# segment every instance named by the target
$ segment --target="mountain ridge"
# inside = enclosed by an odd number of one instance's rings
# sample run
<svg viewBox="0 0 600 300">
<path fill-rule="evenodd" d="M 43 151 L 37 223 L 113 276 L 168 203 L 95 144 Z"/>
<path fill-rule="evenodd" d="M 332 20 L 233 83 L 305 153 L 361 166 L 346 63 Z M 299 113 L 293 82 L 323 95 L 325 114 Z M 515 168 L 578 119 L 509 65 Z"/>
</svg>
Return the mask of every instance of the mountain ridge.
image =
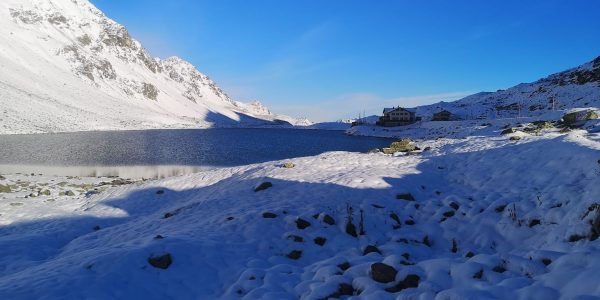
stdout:
<svg viewBox="0 0 600 300">
<path fill-rule="evenodd" d="M 243 103 L 233 100 L 213 81 L 190 63 L 178 57 L 170 57 L 164 60 L 152 57 L 140 42 L 132 38 L 125 27 L 109 18 L 87 0 L 56 1 L 28 0 L 24 1 L 8 0 L 0 3 L 1 33 L 0 65 L 5 69 L 0 76 L 0 92 L 2 116 L 0 120 L 0 131 L 4 133 L 20 133 L 120 129 L 179 128 L 295 125 L 297 119 L 272 113 L 260 105 Z"/>
</svg>

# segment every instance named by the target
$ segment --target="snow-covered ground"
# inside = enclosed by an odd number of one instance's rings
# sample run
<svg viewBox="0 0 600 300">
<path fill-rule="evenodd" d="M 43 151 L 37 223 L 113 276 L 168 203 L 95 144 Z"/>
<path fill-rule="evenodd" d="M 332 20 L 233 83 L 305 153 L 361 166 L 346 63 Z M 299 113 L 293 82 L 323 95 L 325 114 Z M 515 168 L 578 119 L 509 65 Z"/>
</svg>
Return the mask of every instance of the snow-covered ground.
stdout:
<svg viewBox="0 0 600 300">
<path fill-rule="evenodd" d="M 329 297 L 367 299 L 595 299 L 600 297 L 600 208 L 600 137 L 593 124 L 566 132 L 554 127 L 530 131 L 527 123 L 516 132 L 502 135 L 500 125 L 479 126 L 473 134 L 416 140 L 417 147 L 427 150 L 415 155 L 394 155 L 333 152 L 311 157 L 207 171 L 155 180 L 129 180 L 121 178 L 49 177 L 42 175 L 3 174 L 0 185 L 12 191 L 0 194 L 0 299 L 112 298 L 135 299 L 260 299 L 323 299 Z"/>
</svg>

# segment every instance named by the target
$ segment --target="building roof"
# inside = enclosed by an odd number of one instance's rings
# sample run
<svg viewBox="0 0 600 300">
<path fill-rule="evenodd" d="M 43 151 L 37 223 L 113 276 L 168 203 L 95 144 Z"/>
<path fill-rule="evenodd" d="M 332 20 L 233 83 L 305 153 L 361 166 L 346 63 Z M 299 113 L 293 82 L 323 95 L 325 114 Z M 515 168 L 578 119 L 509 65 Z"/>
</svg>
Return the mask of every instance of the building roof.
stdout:
<svg viewBox="0 0 600 300">
<path fill-rule="evenodd" d="M 394 107 L 390 108 L 384 108 L 383 112 L 384 114 L 387 113 L 394 111 L 401 110 L 407 111 L 412 113 L 416 112 L 414 110 L 410 109 L 408 109 L 400 107 Z"/>
</svg>

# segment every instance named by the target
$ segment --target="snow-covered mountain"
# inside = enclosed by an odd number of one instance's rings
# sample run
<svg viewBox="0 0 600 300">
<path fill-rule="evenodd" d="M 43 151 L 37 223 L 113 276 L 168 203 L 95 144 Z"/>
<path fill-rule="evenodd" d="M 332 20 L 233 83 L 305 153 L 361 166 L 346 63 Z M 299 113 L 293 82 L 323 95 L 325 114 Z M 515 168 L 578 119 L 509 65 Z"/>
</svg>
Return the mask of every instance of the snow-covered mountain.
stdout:
<svg viewBox="0 0 600 300">
<path fill-rule="evenodd" d="M 441 102 L 416 108 L 417 114 L 426 117 L 443 109 L 448 110 L 462 118 L 471 119 L 477 118 L 488 119 L 522 116 L 539 116 L 554 110 L 565 110 L 578 107 L 600 107 L 600 56 L 592 61 L 572 69 L 557 73 L 531 83 L 523 83 L 508 89 L 495 92 L 481 92 L 453 102 Z"/>
<path fill-rule="evenodd" d="M 275 115 L 257 101 L 247 104 L 232 100 L 209 78 L 200 72 L 191 64 L 175 56 L 164 60 L 151 57 L 141 44 L 130 36 L 126 28 L 107 17 L 87 0 L 2 0 L 0 4 L 0 133 L 52 132 L 57 131 L 226 126 L 256 126 L 293 123 L 298 121 L 291 117 Z"/>
</svg>

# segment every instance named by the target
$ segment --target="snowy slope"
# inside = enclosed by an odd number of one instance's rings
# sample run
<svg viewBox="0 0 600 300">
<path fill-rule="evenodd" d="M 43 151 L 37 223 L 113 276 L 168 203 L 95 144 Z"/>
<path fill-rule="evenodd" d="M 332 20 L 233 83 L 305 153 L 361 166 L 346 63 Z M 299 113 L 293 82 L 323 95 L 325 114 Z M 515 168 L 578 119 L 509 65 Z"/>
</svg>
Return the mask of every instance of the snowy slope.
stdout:
<svg viewBox="0 0 600 300">
<path fill-rule="evenodd" d="M 592 61 L 572 69 L 552 75 L 532 83 L 524 83 L 508 89 L 495 92 L 481 92 L 453 102 L 442 102 L 430 105 L 416 107 L 417 115 L 427 118 L 444 109 L 448 110 L 462 118 L 469 119 L 482 118 L 489 119 L 515 117 L 538 116 L 553 110 L 565 110 L 580 107 L 600 107 L 600 56 Z"/>
<path fill-rule="evenodd" d="M 282 161 L 216 170 L 158 180 L 130 183 L 114 178 L 70 178 L 3 174 L 0 185 L 10 186 L 13 191 L 0 194 L 0 298 L 5 299 L 216 299 L 323 299 L 327 298 L 382 299 L 593 299 L 600 297 L 600 197 L 599 173 L 600 134 L 577 129 L 566 133 L 550 128 L 534 134 L 517 133 L 522 139 L 514 142 L 495 125 L 475 136 L 419 141 L 418 147 L 431 149 L 419 155 L 399 156 L 334 152 L 312 157 L 292 159 L 295 168 L 282 168 Z M 265 181 L 273 185 L 256 193 L 253 189 Z M 356 236 L 348 229 L 352 223 Z"/>
<path fill-rule="evenodd" d="M 248 126 L 293 123 L 297 121 L 292 118 L 273 114 L 258 103 L 246 104 L 231 100 L 215 83 L 189 63 L 177 57 L 173 57 L 163 60 L 152 58 L 139 42 L 133 39 L 123 26 L 111 20 L 86 0 L 6 0 L 0 2 L 0 133 L 54 132 L 59 131 L 188 127 L 227 126 Z"/>
</svg>

